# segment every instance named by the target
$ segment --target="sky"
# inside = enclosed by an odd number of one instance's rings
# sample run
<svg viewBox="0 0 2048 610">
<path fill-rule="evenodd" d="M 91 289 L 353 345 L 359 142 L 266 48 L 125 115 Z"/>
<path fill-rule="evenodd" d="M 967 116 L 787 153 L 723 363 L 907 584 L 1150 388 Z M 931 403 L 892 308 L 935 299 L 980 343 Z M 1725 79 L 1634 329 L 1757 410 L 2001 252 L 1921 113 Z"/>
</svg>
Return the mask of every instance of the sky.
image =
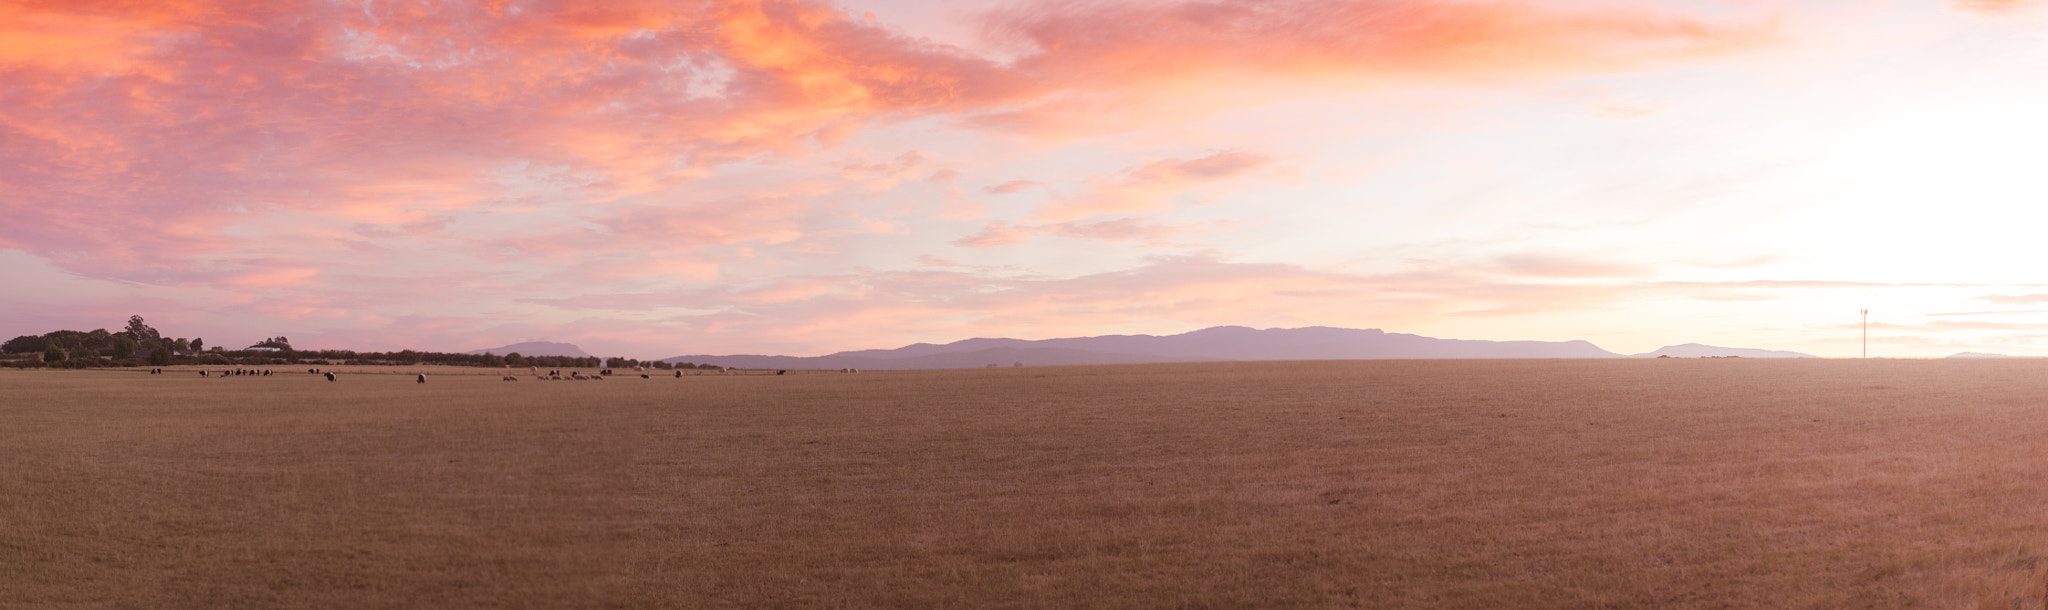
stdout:
<svg viewBox="0 0 2048 610">
<path fill-rule="evenodd" d="M 1373 328 L 1461 340 L 1585 340 L 1623 354 L 1688 342 L 1858 357 L 1866 308 L 1871 356 L 1934 357 L 1969 351 L 2048 357 L 2048 171 L 2048 3 L 2041 0 L 1500 2 L 1422 0 L 813 2 L 809 1 L 4 0 L 0 14 L 0 336 L 119 327 L 136 314 L 167 335 L 233 347 L 284 334 L 300 349 L 467 351 L 525 341 L 569 341 L 594 354 L 649 359 L 688 354 L 815 354 L 965 339 L 1180 333 L 1212 326 Z"/>
</svg>

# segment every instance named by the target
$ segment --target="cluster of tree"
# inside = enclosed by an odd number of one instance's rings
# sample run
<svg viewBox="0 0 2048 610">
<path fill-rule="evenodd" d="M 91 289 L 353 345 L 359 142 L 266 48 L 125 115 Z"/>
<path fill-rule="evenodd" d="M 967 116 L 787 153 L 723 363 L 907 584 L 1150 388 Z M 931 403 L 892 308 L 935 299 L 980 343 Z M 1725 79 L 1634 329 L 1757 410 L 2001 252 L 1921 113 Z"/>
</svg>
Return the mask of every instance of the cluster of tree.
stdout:
<svg viewBox="0 0 2048 610">
<path fill-rule="evenodd" d="M 622 368 L 645 367 L 659 370 L 682 369 L 718 369 L 718 366 L 709 364 L 701 365 L 690 363 L 670 363 L 658 360 L 648 361 L 643 361 L 636 359 L 617 357 L 605 359 L 604 365 L 608 368 Z"/>
<path fill-rule="evenodd" d="M 515 352 L 503 355 L 427 352 L 408 350 L 393 352 L 359 352 L 347 350 L 295 350 L 285 336 L 268 337 L 243 350 L 226 350 L 216 345 L 208 352 L 203 339 L 167 338 L 137 315 L 130 318 L 126 329 L 114 333 L 101 328 L 90 332 L 59 330 L 37 336 L 20 336 L 0 344 L 0 354 L 37 354 L 41 356 L 0 358 L 0 366 L 76 368 L 187 364 L 215 365 L 320 364 L 431 364 L 451 366 L 581 368 L 650 366 L 656 368 L 717 368 L 711 365 L 671 364 L 658 361 L 643 362 L 634 359 L 560 356 L 524 356 Z"/>
<path fill-rule="evenodd" d="M 292 351 L 293 349 L 286 337 L 282 336 L 266 338 L 250 346 L 249 349 L 264 348 L 272 348 L 285 351 Z"/>
<path fill-rule="evenodd" d="M 188 356 L 205 349 L 203 339 L 168 338 L 147 324 L 141 316 L 132 316 L 123 330 L 116 332 L 100 329 L 91 331 L 59 330 L 40 335 L 19 336 L 0 344 L 0 354 L 42 354 L 41 362 L 45 364 L 72 362 L 72 366 L 92 366 L 120 360 L 144 360 L 149 364 L 159 366 L 170 364 L 177 356 Z"/>
<path fill-rule="evenodd" d="M 504 355 L 428 352 L 405 350 L 397 352 L 360 352 L 345 350 L 325 350 L 311 351 L 301 350 L 294 353 L 300 360 L 317 359 L 348 364 L 392 364 L 405 365 L 428 364 L 455 366 L 501 367 L 598 368 L 602 362 L 597 357 L 545 356 L 523 356 L 515 352 Z"/>
</svg>

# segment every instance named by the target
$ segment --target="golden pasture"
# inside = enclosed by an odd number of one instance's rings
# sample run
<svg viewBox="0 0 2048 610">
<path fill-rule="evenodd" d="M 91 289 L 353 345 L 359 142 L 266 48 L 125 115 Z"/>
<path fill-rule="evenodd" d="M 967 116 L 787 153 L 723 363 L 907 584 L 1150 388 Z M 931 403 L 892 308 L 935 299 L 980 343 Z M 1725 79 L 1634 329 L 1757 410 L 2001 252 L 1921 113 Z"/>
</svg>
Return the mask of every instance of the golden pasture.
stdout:
<svg viewBox="0 0 2048 610">
<path fill-rule="evenodd" d="M 2048 361 L 1715 360 L 1282 362 L 672 377 L 502 382 L 500 370 L 423 367 L 346 369 L 332 384 L 299 368 L 270 377 L 202 378 L 188 371 L 0 371 L 0 607 L 601 607 L 803 606 L 1258 607 L 2042 607 L 2048 569 Z"/>
</svg>

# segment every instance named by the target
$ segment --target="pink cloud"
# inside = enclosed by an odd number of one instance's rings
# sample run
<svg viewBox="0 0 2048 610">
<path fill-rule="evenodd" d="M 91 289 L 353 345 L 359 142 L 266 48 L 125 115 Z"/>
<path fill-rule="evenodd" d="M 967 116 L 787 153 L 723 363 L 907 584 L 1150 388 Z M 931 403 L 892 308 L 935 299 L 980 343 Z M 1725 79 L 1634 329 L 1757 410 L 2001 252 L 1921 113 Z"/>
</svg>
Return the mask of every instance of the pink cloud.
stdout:
<svg viewBox="0 0 2048 610">
<path fill-rule="evenodd" d="M 843 166 L 842 174 L 850 179 L 859 179 L 875 177 L 901 177 L 912 171 L 924 161 L 924 156 L 916 151 L 908 151 L 887 161 L 877 162 L 869 162 L 860 157 L 856 157 Z"/>
<path fill-rule="evenodd" d="M 1640 277 L 1649 274 L 1648 267 L 1638 264 L 1561 255 L 1529 253 L 1501 257 L 1496 261 L 1510 273 L 1523 276 L 1561 278 L 1584 277 Z"/>
<path fill-rule="evenodd" d="M 984 191 L 992 194 L 1009 194 L 1019 192 L 1044 185 L 1045 183 L 1036 181 L 1018 180 L 1014 180 L 986 187 L 985 186 Z"/>
<path fill-rule="evenodd" d="M 735 1 L 686 6 L 649 0 L 596 3 L 336 3 L 227 1 L 175 3 L 28 2 L 0 7 L 0 53 L 9 87 L 0 92 L 0 186 L 8 189 L 0 246 L 37 253 L 81 274 L 133 278 L 189 267 L 194 256 L 234 252 L 250 244 L 223 229 L 274 210 L 317 211 L 347 223 L 390 224 L 423 210 L 459 210 L 494 204 L 508 194 L 497 175 L 508 167 L 563 168 L 585 178 L 565 191 L 584 201 L 603 202 L 679 188 L 721 163 L 838 142 L 863 129 L 923 115 L 943 115 L 1029 130 L 1099 125 L 1102 118 L 1137 127 L 1246 103 L 1236 91 L 1348 85 L 1388 74 L 1452 79 L 1610 71 L 1737 49 L 1764 36 L 1759 30 L 1640 11 L 1556 11 L 1515 4 L 1449 4 L 1412 0 L 1297 0 L 1254 5 L 1037 3 L 991 14 L 987 29 L 1031 48 L 1015 62 L 1001 63 L 896 33 L 823 4 L 796 0 Z M 1223 179 L 1252 159 L 1221 156 L 1138 170 L 1131 178 L 1146 183 L 1152 170 L 1184 180 Z M 1157 209 L 1145 192 L 1075 204 L 1061 216 Z M 862 170 L 901 173 L 917 161 L 898 159 Z M 1166 102 L 1187 112 L 1155 112 Z"/>
<path fill-rule="evenodd" d="M 1661 106 L 1650 104 L 1634 104 L 1615 102 L 1605 102 L 1591 105 L 1590 109 L 1596 117 L 1626 120 L 1630 120 L 1645 117 L 1663 111 Z"/>
<path fill-rule="evenodd" d="M 2034 8 L 2040 3 L 2036 0 L 1951 0 L 1949 6 L 1956 10 L 1989 14 L 2008 14 Z"/>
<path fill-rule="evenodd" d="M 1994 295 L 1983 295 L 1977 298 L 1978 301 L 1998 305 L 2019 305 L 2023 306 L 2048 304 L 2048 294 L 2004 295 Z"/>
<path fill-rule="evenodd" d="M 1124 179 L 1125 184 L 1168 183 L 1219 180 L 1236 176 L 1269 164 L 1275 159 L 1264 155 L 1234 150 L 1214 152 L 1208 156 L 1187 160 L 1166 160 L 1156 161 L 1128 171 Z"/>
<path fill-rule="evenodd" d="M 1116 175 L 1088 180 L 1088 191 L 1076 196 L 1059 198 L 1043 207 L 1035 220 L 1043 222 L 1062 222 L 1109 214 L 1137 214 L 1170 209 L 1176 196 L 1199 189 L 1215 192 L 1215 184 L 1260 173 L 1279 159 L 1266 155 L 1235 150 L 1223 150 L 1193 159 L 1161 159 L 1126 169 Z"/>
<path fill-rule="evenodd" d="M 1015 227 L 1007 223 L 998 222 L 985 226 L 983 230 L 973 235 L 967 236 L 953 242 L 954 245 L 973 248 L 987 248 L 1020 244 L 1027 241 L 1033 229 L 1026 227 Z"/>
<path fill-rule="evenodd" d="M 1291 0 L 1243 5 L 1179 2 L 1120 5 L 1073 2 L 1026 3 L 987 17 L 989 33 L 1020 45 L 1015 59 L 999 61 L 901 34 L 818 1 L 769 0 L 679 4 L 664 1 L 364 3 L 241 0 L 160 2 L 24 0 L 0 5 L 0 251 L 21 250 L 77 276 L 198 291 L 191 306 L 139 302 L 185 318 L 245 319 L 341 347 L 471 348 L 504 343 L 492 333 L 547 333 L 627 344 L 635 332 L 732 341 L 746 332 L 783 345 L 877 341 L 884 331 L 832 331 L 842 306 L 853 322 L 946 335 L 1018 321 L 1026 333 L 1086 330 L 1130 314 L 1179 328 L 1189 323 L 1286 323 L 1340 310 L 1310 295 L 1378 298 L 1407 307 L 1423 299 L 1378 290 L 1384 280 L 1178 259 L 1119 274 L 1030 283 L 990 278 L 1001 270 L 937 265 L 920 273 L 781 278 L 799 255 L 825 258 L 839 232 L 902 230 L 889 219 L 862 217 L 860 193 L 832 178 L 878 189 L 920 176 L 948 192 L 943 215 L 960 221 L 987 217 L 959 192 L 963 173 L 931 152 L 848 153 L 820 149 L 866 144 L 862 132 L 927 117 L 1040 137 L 1164 125 L 1301 91 L 1349 92 L 1397 81 L 1468 81 L 1604 73 L 1734 51 L 1769 37 L 1765 31 L 1640 10 L 1554 10 L 1527 5 L 1386 0 Z M 1287 178 L 1283 158 L 1233 149 L 1148 161 L 1090 180 L 1025 224 L 997 223 L 957 243 L 978 247 L 1060 238 L 1159 244 L 1210 228 L 1156 223 L 1135 216 L 1251 180 Z M 508 323 L 532 312 L 494 309 L 498 303 L 595 307 L 666 304 L 721 312 L 656 323 L 591 317 L 589 331 L 559 320 Z M 721 170 L 758 164 L 775 174 L 806 155 L 822 165 L 844 153 L 849 161 L 769 190 L 718 182 Z M 472 317 L 414 314 L 452 301 L 481 312 Z M 1478 289 L 1454 282 L 1441 288 L 1474 296 L 1466 309 L 1495 307 Z M 1238 294 L 1280 294 L 1272 310 L 1234 302 Z M 1125 283 L 1147 288 L 1138 304 L 1116 304 Z M 1019 181 L 988 191 L 999 195 L 1029 188 Z"/>
<path fill-rule="evenodd" d="M 437 216 L 423 220 L 392 225 L 362 223 L 354 226 L 353 233 L 368 238 L 394 238 L 417 237 L 444 232 L 454 220 L 448 216 Z"/>
<path fill-rule="evenodd" d="M 1209 230 L 1230 224 L 1226 222 L 1216 222 L 1163 225 L 1127 217 L 1094 222 L 1068 222 L 1031 225 L 1027 224 L 993 223 L 976 234 L 954 241 L 954 245 L 975 248 L 989 248 L 1023 244 L 1035 235 L 1051 235 L 1063 237 L 1118 242 L 1135 241 L 1153 245 L 1173 245 L 1168 241 L 1199 231 Z"/>
<path fill-rule="evenodd" d="M 1064 88 L 1066 94 L 1020 110 L 998 112 L 975 118 L 977 124 L 1059 132 L 1171 120 L 1268 99 L 1307 86 L 1351 89 L 1409 81 L 1481 81 L 1632 69 L 1645 65 L 1743 51 L 1772 39 L 1766 27 L 1721 25 L 1639 9 L 1560 11 L 1520 3 L 1444 2 L 1425 0 L 1285 0 L 1259 3 L 1172 2 L 1109 4 L 1071 1 L 1025 4 L 991 14 L 987 23 L 991 34 L 1029 51 L 1017 64 L 1038 82 Z"/>
</svg>

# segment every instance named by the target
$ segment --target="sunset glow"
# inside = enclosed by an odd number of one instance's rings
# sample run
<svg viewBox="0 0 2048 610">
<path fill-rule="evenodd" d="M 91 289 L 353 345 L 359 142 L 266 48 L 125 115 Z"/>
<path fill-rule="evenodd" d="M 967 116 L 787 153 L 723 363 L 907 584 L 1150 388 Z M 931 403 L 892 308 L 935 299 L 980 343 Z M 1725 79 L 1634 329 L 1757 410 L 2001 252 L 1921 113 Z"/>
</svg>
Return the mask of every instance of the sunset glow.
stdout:
<svg viewBox="0 0 2048 610">
<path fill-rule="evenodd" d="M 1379 328 L 1448 339 L 1586 340 L 1624 354 L 1683 342 L 1857 356 L 1861 309 L 1869 309 L 1871 355 L 1923 358 L 1972 351 L 2048 357 L 2048 273 L 2038 264 L 2048 185 L 2038 168 L 2048 133 L 2048 5 L 2021 0 L 1863 2 L 1302 0 L 1077 2 L 543 1 L 34 1 L 0 4 L 0 325 L 0 336 L 113 327 L 137 313 L 168 334 L 234 347 L 279 334 L 306 348 L 461 351 L 533 340 L 569 342 L 605 356 L 753 353 L 804 355 L 970 338 L 1178 333 L 1210 326 Z"/>
</svg>

